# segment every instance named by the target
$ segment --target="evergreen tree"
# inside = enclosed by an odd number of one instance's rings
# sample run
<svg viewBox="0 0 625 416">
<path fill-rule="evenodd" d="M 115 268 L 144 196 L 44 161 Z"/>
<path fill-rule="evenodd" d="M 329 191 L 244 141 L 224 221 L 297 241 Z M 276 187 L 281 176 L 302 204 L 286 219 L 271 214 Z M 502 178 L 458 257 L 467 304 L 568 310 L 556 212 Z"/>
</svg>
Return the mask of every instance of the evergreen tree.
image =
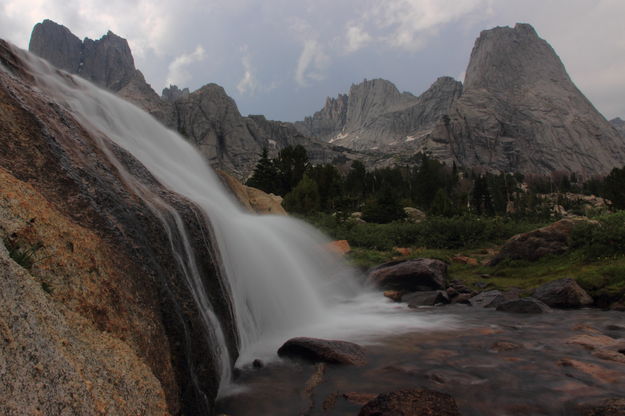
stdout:
<svg viewBox="0 0 625 416">
<path fill-rule="evenodd" d="M 363 220 L 376 223 L 386 223 L 401 219 L 405 217 L 405 213 L 399 201 L 394 194 L 391 188 L 387 187 L 381 190 L 379 196 L 367 202 L 363 210 Z"/>
<path fill-rule="evenodd" d="M 320 199 L 318 185 L 307 175 L 305 173 L 299 183 L 294 187 L 292 191 L 285 196 L 283 203 L 286 210 L 292 213 L 297 213 L 305 215 L 319 211 L 320 205 Z"/>
<path fill-rule="evenodd" d="M 277 183 L 278 193 L 281 195 L 285 195 L 288 193 L 300 182 L 309 166 L 309 161 L 307 153 L 304 147 L 300 145 L 295 146 L 288 146 L 284 148 L 279 152 L 278 156 L 274 161 L 277 171 L 278 178 Z"/>
<path fill-rule="evenodd" d="M 436 216 L 441 216 L 450 217 L 455 214 L 453 203 L 443 188 L 439 188 L 434 197 L 431 205 L 430 214 Z"/>
<path fill-rule="evenodd" d="M 625 209 L 625 166 L 622 169 L 614 168 L 605 179 L 603 185 L 603 193 L 605 197 L 611 201 L 614 208 L 621 210 Z"/>
<path fill-rule="evenodd" d="M 272 160 L 269 159 L 268 155 L 268 151 L 266 147 L 264 147 L 259 160 L 254 170 L 253 174 L 246 183 L 247 186 L 256 188 L 268 193 L 277 193 L 277 188 L 276 184 L 277 178 L 277 170 Z"/>
</svg>

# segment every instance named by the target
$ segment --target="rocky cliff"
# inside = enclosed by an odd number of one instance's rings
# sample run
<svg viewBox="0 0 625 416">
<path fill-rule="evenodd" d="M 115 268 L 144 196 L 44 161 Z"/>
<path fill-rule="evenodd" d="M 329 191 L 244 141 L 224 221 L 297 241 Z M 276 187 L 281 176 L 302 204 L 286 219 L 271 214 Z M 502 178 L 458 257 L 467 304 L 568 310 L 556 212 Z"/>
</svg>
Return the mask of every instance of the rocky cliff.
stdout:
<svg viewBox="0 0 625 416">
<path fill-rule="evenodd" d="M 392 83 L 383 79 L 367 80 L 351 87 L 348 95 L 339 95 L 337 99 L 328 98 L 324 108 L 302 122 L 295 123 L 296 127 L 305 134 L 321 138 L 334 144 L 360 150 L 385 149 L 386 146 L 413 140 L 415 136 L 432 127 L 449 109 L 452 102 L 462 93 L 462 84 L 449 77 L 441 77 L 425 92 L 418 97 L 406 92 L 400 93 Z"/>
<path fill-rule="evenodd" d="M 475 44 L 467 70 L 463 95 L 453 103 L 448 118 L 440 122 L 429 138 L 437 147 L 446 146 L 448 157 L 469 166 L 483 165 L 500 170 L 539 173 L 546 173 L 557 170 L 571 171 L 586 175 L 606 173 L 613 167 L 625 163 L 625 143 L 615 130 L 574 85 L 557 55 L 547 42 L 539 37 L 529 24 L 517 24 L 514 28 L 500 27 L 482 32 Z"/>
<path fill-rule="evenodd" d="M 166 119 L 169 114 L 168 108 L 145 80 L 143 74 L 135 68 L 134 60 L 127 41 L 110 31 L 99 40 L 92 40 L 86 37 L 83 42 L 65 27 L 47 19 L 34 26 L 29 45 L 29 51 L 45 59 L 57 67 L 73 74 L 77 74 L 101 87 L 112 91 L 149 112 L 159 119 Z"/>
<path fill-rule="evenodd" d="M 622 118 L 618 117 L 611 120 L 610 119 L 610 123 L 625 139 L 625 120 L 621 119 Z"/>
<path fill-rule="evenodd" d="M 0 400 L 8 414 L 211 414 L 219 382 L 213 330 L 203 321 L 191 288 L 174 250 L 182 245 L 182 236 L 166 227 L 162 219 L 175 209 L 188 232 L 190 244 L 209 254 L 196 259 L 198 271 L 224 331 L 228 348 L 234 358 L 237 343 L 228 296 L 223 292 L 217 256 L 206 237 L 212 235 L 195 206 L 163 187 L 134 158 L 100 134 L 96 137 L 42 88 L 35 88 L 36 79 L 25 60 L 27 55 L 0 40 L 0 204 L 0 371 L 3 375 Z M 129 178 L 140 183 L 141 198 L 129 184 Z M 154 206 L 167 207 L 164 212 L 156 213 Z"/>
<path fill-rule="evenodd" d="M 574 85 L 559 58 L 549 44 L 539 36 L 529 24 L 517 24 L 514 28 L 500 27 L 484 31 L 476 41 L 466 73 L 465 86 L 447 77 L 438 79 L 430 89 L 418 97 L 400 93 L 383 80 L 367 81 L 351 88 L 349 95 L 327 100 L 325 108 L 296 125 L 303 132 L 350 148 L 363 149 L 377 148 L 385 153 L 401 157 L 419 152 L 427 152 L 444 161 L 470 167 L 483 167 L 504 171 L 543 174 L 558 170 L 577 172 L 586 176 L 605 173 L 615 166 L 621 166 L 625 161 L 625 141 Z"/>
<path fill-rule="evenodd" d="M 274 155 L 285 146 L 300 144 L 306 147 L 312 163 L 327 163 L 340 156 L 340 152 L 326 145 L 322 141 L 306 137 L 289 124 L 267 120 L 263 116 L 242 117 L 233 99 L 227 95 L 223 88 L 215 84 L 208 84 L 193 92 L 173 85 L 163 90 L 162 97 L 158 96 L 146 81 L 142 73 L 135 68 L 131 52 L 126 40 L 110 32 L 97 41 L 86 39 L 82 42 L 65 27 L 49 20 L 45 20 L 35 26 L 32 33 L 29 50 L 63 70 L 76 74 L 104 88 L 108 89 L 149 112 L 167 126 L 176 129 L 198 147 L 212 165 L 230 172 L 240 179 L 245 179 L 252 171 L 264 146 Z"/>
</svg>

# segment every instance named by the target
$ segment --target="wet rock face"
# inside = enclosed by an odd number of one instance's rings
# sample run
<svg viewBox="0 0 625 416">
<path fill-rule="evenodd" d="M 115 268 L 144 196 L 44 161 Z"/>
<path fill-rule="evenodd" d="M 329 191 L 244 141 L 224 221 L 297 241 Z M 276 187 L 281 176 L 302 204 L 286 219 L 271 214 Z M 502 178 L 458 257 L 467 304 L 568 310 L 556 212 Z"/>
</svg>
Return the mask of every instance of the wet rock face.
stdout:
<svg viewBox="0 0 625 416">
<path fill-rule="evenodd" d="M 425 389 L 413 389 L 411 390 L 403 390 L 379 395 L 373 400 L 364 405 L 358 415 L 363 416 L 419 416 L 426 415 L 449 416 L 459 416 L 460 413 L 453 398 L 447 394 Z"/>
<path fill-rule="evenodd" d="M 584 289 L 580 287 L 574 279 L 566 278 L 550 282 L 539 287 L 535 290 L 532 296 L 551 307 L 560 308 L 577 308 L 593 305 L 593 300 Z"/>
<path fill-rule="evenodd" d="M 360 366 L 366 364 L 365 351 L 358 345 L 351 342 L 301 337 L 290 339 L 277 350 L 280 357 L 287 357 L 301 359 L 316 363 L 321 362 L 333 364 L 340 364 Z"/>
<path fill-rule="evenodd" d="M 163 224 L 145 202 L 130 190 L 110 160 L 87 130 L 53 99 L 33 90 L 28 70 L 6 42 L 0 42 L 0 62 L 9 72 L 0 71 L 0 124 L 2 128 L 0 151 L 0 168 L 17 181 L 27 183 L 43 202 L 34 205 L 32 196 L 23 196 L 25 191 L 13 192 L 8 198 L 26 201 L 20 207 L 32 207 L 25 211 L 10 211 L 18 220 L 6 220 L 20 242 L 33 244 L 40 240 L 55 255 L 35 266 L 35 276 L 52 296 L 95 334 L 106 333 L 145 363 L 160 384 L 170 413 L 210 413 L 218 385 L 217 363 L 212 360 L 211 330 L 200 319 L 199 311 L 177 261 Z M 186 225 L 192 245 L 206 251 L 206 237 L 210 232 L 192 205 L 164 188 L 131 156 L 103 138 L 104 142 L 126 171 L 143 184 L 153 201 L 158 200 L 177 209 Z M 223 294 L 215 255 L 209 247 L 209 254 L 195 260 L 217 314 L 223 324 L 232 354 L 236 355 L 236 338 L 228 298 Z M 38 386 L 37 382 L 16 375 L 16 380 Z M 62 400 L 53 393 L 46 398 L 53 403 Z M 180 236 L 173 232 L 174 246 L 181 244 Z M 33 219 L 28 227 L 20 218 Z"/>
<path fill-rule="evenodd" d="M 405 292 L 410 292 L 428 290 L 444 290 L 447 270 L 447 264 L 439 260 L 433 259 L 415 259 L 403 261 L 386 263 L 376 267 L 369 272 L 367 280 L 367 284 L 386 290 L 397 290 Z"/>
<path fill-rule="evenodd" d="M 2 241 L 6 236 L 0 236 L 0 357 L 3 381 L 0 385 L 0 399 L 3 414 L 78 414 L 85 415 L 108 414 L 146 414 L 163 415 L 176 412 L 175 400 L 168 409 L 166 394 L 175 391 L 174 374 L 168 362 L 161 363 L 161 371 L 155 371 L 153 353 L 169 357 L 168 344 L 152 346 L 152 351 L 148 352 L 149 341 L 164 335 L 162 327 L 150 309 L 139 312 L 130 301 L 117 305 L 131 310 L 115 311 L 106 289 L 116 295 L 127 296 L 130 291 L 117 287 L 119 276 L 113 276 L 113 271 L 94 258 L 102 254 L 105 244 L 89 239 L 91 261 L 100 266 L 100 286 L 94 287 L 92 282 L 84 281 L 80 287 L 72 286 L 68 280 L 88 279 L 88 272 L 79 265 L 72 270 L 79 273 L 70 277 L 62 274 L 65 261 L 81 260 L 60 252 L 62 247 L 47 247 L 63 241 L 48 238 L 38 254 L 38 263 L 28 268 L 16 263 Z M 40 228 L 37 222 L 46 222 L 58 215 L 35 190 L 2 171 L 2 187 L 0 198 L 6 202 L 10 191 L 15 205 L 0 207 L 0 234 L 7 228 L 11 228 L 11 234 L 54 228 L 57 224 L 43 224 Z M 70 233 L 77 238 L 81 233 L 70 223 L 67 229 L 46 232 Z M 19 214 L 37 215 L 35 223 L 26 231 L 28 220 Z M 44 259 L 42 251 L 55 253 L 55 258 Z M 82 294 L 99 297 L 91 299 L 80 298 Z M 77 240 L 73 240 L 77 250 L 83 249 Z M 136 326 L 128 328 L 131 315 Z M 83 231 L 83 237 L 96 237 L 87 232 Z M 48 273 L 48 269 L 54 270 L 54 276 Z"/>
</svg>

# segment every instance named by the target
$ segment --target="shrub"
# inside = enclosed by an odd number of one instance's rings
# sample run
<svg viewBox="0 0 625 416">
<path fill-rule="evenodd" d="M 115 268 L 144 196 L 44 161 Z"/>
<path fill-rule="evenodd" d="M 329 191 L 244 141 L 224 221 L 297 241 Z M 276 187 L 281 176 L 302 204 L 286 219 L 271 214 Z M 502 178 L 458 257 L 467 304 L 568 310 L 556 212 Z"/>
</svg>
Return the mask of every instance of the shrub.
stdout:
<svg viewBox="0 0 625 416">
<path fill-rule="evenodd" d="M 588 260 L 617 256 L 625 254 L 625 211 L 621 211 L 614 214 L 604 216 L 599 218 L 597 223 L 590 223 L 588 222 L 577 225 L 574 229 L 571 236 L 571 248 L 580 250 Z"/>
</svg>

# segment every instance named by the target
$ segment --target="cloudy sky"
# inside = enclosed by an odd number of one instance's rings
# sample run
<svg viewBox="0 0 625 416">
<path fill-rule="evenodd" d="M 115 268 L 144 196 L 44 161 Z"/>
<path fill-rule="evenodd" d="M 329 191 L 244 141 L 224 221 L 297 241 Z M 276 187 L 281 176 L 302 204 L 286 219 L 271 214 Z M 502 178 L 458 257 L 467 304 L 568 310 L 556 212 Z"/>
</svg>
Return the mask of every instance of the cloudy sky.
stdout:
<svg viewBox="0 0 625 416">
<path fill-rule="evenodd" d="M 105 0 L 0 0 L 0 36 L 26 49 L 33 24 L 48 18 L 66 26 L 79 37 L 100 38 L 108 29 L 128 39 L 138 67 L 157 92 L 171 83 L 196 89 L 209 82 L 219 83 L 237 101 L 242 114 L 264 114 L 273 119 L 292 121 L 301 119 L 322 107 L 326 97 L 349 91 L 350 84 L 377 77 L 390 79 L 400 90 L 420 94 L 439 76 L 449 75 L 461 80 L 475 39 L 483 29 L 523 22 L 531 23 L 541 36 L 555 48 L 577 85 L 607 118 L 625 115 L 625 0 Z"/>
</svg>

